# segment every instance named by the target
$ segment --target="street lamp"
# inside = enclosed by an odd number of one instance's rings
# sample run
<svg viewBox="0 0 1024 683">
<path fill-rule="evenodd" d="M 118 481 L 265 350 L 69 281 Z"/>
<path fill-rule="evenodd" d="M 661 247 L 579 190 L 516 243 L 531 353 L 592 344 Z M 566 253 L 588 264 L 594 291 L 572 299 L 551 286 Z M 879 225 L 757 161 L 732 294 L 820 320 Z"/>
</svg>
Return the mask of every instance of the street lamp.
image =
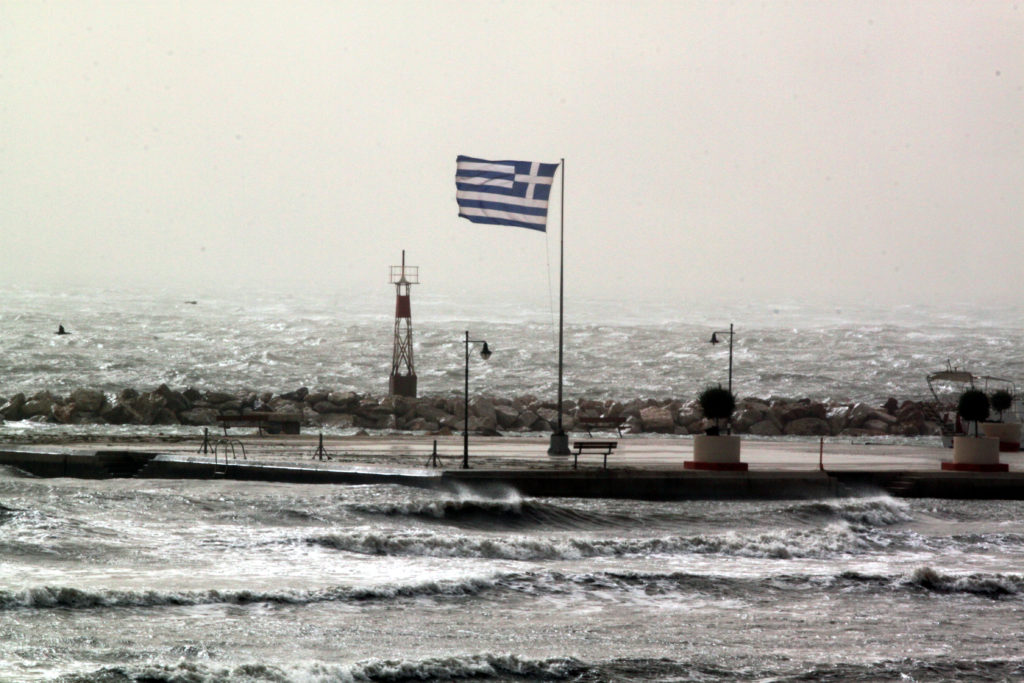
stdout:
<svg viewBox="0 0 1024 683">
<path fill-rule="evenodd" d="M 712 345 L 720 343 L 720 341 L 717 336 L 726 334 L 729 335 L 729 356 L 728 379 L 728 389 L 731 394 L 732 392 L 732 381 L 733 359 L 733 339 L 734 335 L 733 324 L 731 323 L 728 331 L 717 331 L 713 332 L 710 342 Z"/>
<path fill-rule="evenodd" d="M 729 355 L 728 378 L 728 390 L 731 396 L 732 392 L 733 355 L 733 345 L 734 333 L 733 324 L 731 323 L 728 331 L 714 331 L 709 342 L 714 345 L 720 343 L 717 335 L 723 335 L 728 334 L 729 338 Z M 728 431 L 731 435 L 731 418 L 727 426 Z"/>
<path fill-rule="evenodd" d="M 464 403 L 464 435 L 463 469 L 469 469 L 468 452 L 468 424 L 469 410 L 468 406 L 469 402 L 469 355 L 470 344 L 477 343 L 482 343 L 482 348 L 480 354 L 485 361 L 491 356 L 491 352 L 486 341 L 482 340 L 471 340 L 469 336 L 469 332 L 465 330 L 465 385 L 464 394 L 465 398 Z"/>
</svg>

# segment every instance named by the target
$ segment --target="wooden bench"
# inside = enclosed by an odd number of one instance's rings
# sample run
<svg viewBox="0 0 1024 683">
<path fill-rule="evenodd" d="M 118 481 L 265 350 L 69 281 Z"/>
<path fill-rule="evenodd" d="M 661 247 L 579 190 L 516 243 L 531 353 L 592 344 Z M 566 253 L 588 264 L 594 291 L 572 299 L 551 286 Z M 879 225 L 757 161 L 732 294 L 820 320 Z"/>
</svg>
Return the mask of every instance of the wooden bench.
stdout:
<svg viewBox="0 0 1024 683">
<path fill-rule="evenodd" d="M 240 415 L 218 415 L 217 419 L 222 425 L 226 437 L 228 425 L 243 426 L 256 426 L 260 435 L 265 433 L 274 434 L 282 433 L 289 434 L 300 434 L 301 415 L 267 412 L 253 412 Z"/>
<path fill-rule="evenodd" d="M 576 441 L 573 443 L 574 453 L 574 463 L 573 468 L 577 470 L 578 458 L 583 451 L 603 451 L 604 458 L 603 465 L 604 469 L 607 469 L 607 457 L 617 446 L 617 441 Z"/>
<path fill-rule="evenodd" d="M 588 435 L 592 437 L 592 429 L 597 428 L 613 428 L 618 432 L 620 439 L 622 436 L 622 427 L 626 422 L 626 417 L 612 417 L 602 416 L 598 417 L 578 416 L 575 422 L 587 431 Z"/>
</svg>

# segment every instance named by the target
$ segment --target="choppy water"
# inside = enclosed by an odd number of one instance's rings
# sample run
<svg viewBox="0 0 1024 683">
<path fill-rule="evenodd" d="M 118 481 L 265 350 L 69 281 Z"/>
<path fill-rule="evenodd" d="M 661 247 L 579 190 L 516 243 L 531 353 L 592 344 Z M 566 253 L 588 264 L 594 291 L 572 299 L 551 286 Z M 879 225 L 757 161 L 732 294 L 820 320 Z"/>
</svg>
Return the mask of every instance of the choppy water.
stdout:
<svg viewBox="0 0 1024 683">
<path fill-rule="evenodd" d="M 980 374 L 1024 377 L 1024 309 L 1011 307 L 875 307 L 845 308 L 742 302 L 721 306 L 675 303 L 567 301 L 565 340 L 565 396 L 628 399 L 642 397 L 691 399 L 705 384 L 728 380 L 728 344 L 709 345 L 710 334 L 735 322 L 734 385 L 740 396 L 882 401 L 891 395 L 903 399 L 927 397 L 925 374 L 945 367 L 947 360 Z M 228 390 L 243 388 L 281 392 L 304 386 L 385 394 L 392 353 L 393 301 L 385 287 L 379 297 L 354 301 L 339 294 L 298 296 L 259 289 L 201 297 L 189 305 L 181 295 L 103 291 L 45 292 L 9 288 L 0 291 L 0 397 L 43 389 L 64 393 L 85 385 L 115 393 L 125 386 L 148 390 L 160 385 Z M 532 307 L 499 302 L 483 305 L 413 295 L 414 349 L 421 394 L 461 393 L 464 369 L 464 330 L 488 342 L 495 353 L 488 363 L 473 357 L 471 372 L 473 393 L 555 396 L 557 371 L 557 317 L 546 302 Z M 61 322 L 74 333 L 65 337 L 52 334 Z"/>
<path fill-rule="evenodd" d="M 86 681 L 254 681 L 557 680 L 575 681 L 1016 680 L 1024 675 L 1020 644 L 1024 629 L 1024 504 L 1002 502 L 897 501 L 884 496 L 822 501 L 648 503 L 604 500 L 493 498 L 387 486 L 307 486 L 216 481 L 42 480 L 1 472 L 0 482 L 0 679 Z"/>
<path fill-rule="evenodd" d="M 411 680 L 734 681 L 1017 680 L 1023 678 L 1024 504 L 1006 502 L 898 501 L 882 496 L 845 500 L 653 503 L 605 500 L 525 499 L 510 491 L 495 498 L 384 486 L 308 486 L 219 481 L 39 480 L 0 469 L 0 681 L 398 681 Z M 737 323 L 735 383 L 740 394 L 871 400 L 924 395 L 923 375 L 951 360 L 980 372 L 1018 376 L 1024 357 L 1016 311 L 830 310 L 747 304 L 704 312 L 595 303 L 568 309 L 566 391 L 571 397 L 688 397 L 706 382 L 725 380 L 727 350 L 707 344 L 710 330 Z M 381 394 L 390 364 L 391 308 L 342 301 L 249 294 L 184 302 L 183 297 L 97 292 L 45 294 L 9 289 L 0 305 L 0 396 L 49 389 L 185 386 L 282 390 L 320 386 Z M 489 341 L 496 352 L 489 363 L 473 359 L 473 391 L 505 394 L 554 392 L 554 329 L 551 311 L 456 306 L 427 298 L 414 300 L 416 351 L 422 393 L 459 393 L 463 368 L 462 330 Z M 61 321 L 73 335 L 52 334 Z"/>
</svg>

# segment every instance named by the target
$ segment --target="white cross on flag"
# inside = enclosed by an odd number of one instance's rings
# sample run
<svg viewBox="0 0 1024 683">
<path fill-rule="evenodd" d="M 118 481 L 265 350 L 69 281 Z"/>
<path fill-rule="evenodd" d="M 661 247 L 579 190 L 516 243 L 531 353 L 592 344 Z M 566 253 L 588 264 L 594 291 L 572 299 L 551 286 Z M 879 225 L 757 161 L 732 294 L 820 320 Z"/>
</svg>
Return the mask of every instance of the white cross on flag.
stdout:
<svg viewBox="0 0 1024 683">
<path fill-rule="evenodd" d="M 457 159 L 456 184 L 459 215 L 473 222 L 520 227 L 545 231 L 548 204 L 553 178 L 559 164 L 523 161 L 491 161 L 459 155 Z"/>
</svg>

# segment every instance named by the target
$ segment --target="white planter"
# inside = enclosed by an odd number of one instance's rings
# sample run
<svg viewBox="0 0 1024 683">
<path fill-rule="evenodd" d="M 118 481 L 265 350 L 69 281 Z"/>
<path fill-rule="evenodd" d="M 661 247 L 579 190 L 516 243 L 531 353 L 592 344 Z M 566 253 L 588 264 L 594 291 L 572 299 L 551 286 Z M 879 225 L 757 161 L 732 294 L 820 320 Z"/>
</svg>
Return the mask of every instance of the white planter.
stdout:
<svg viewBox="0 0 1024 683">
<path fill-rule="evenodd" d="M 1000 450 L 1004 452 L 1014 452 L 1020 450 L 1021 434 L 1021 425 L 1018 423 L 995 423 L 985 422 L 980 425 L 982 431 L 986 437 L 998 438 L 1000 445 Z"/>
<path fill-rule="evenodd" d="M 954 440 L 953 451 L 953 460 L 954 464 L 975 465 L 992 465 L 999 464 L 999 442 L 998 438 L 982 437 L 956 436 Z"/>
<path fill-rule="evenodd" d="M 740 437 L 732 435 L 720 435 L 716 436 L 702 435 L 695 435 L 694 440 L 694 461 L 710 463 L 740 463 Z"/>
</svg>

